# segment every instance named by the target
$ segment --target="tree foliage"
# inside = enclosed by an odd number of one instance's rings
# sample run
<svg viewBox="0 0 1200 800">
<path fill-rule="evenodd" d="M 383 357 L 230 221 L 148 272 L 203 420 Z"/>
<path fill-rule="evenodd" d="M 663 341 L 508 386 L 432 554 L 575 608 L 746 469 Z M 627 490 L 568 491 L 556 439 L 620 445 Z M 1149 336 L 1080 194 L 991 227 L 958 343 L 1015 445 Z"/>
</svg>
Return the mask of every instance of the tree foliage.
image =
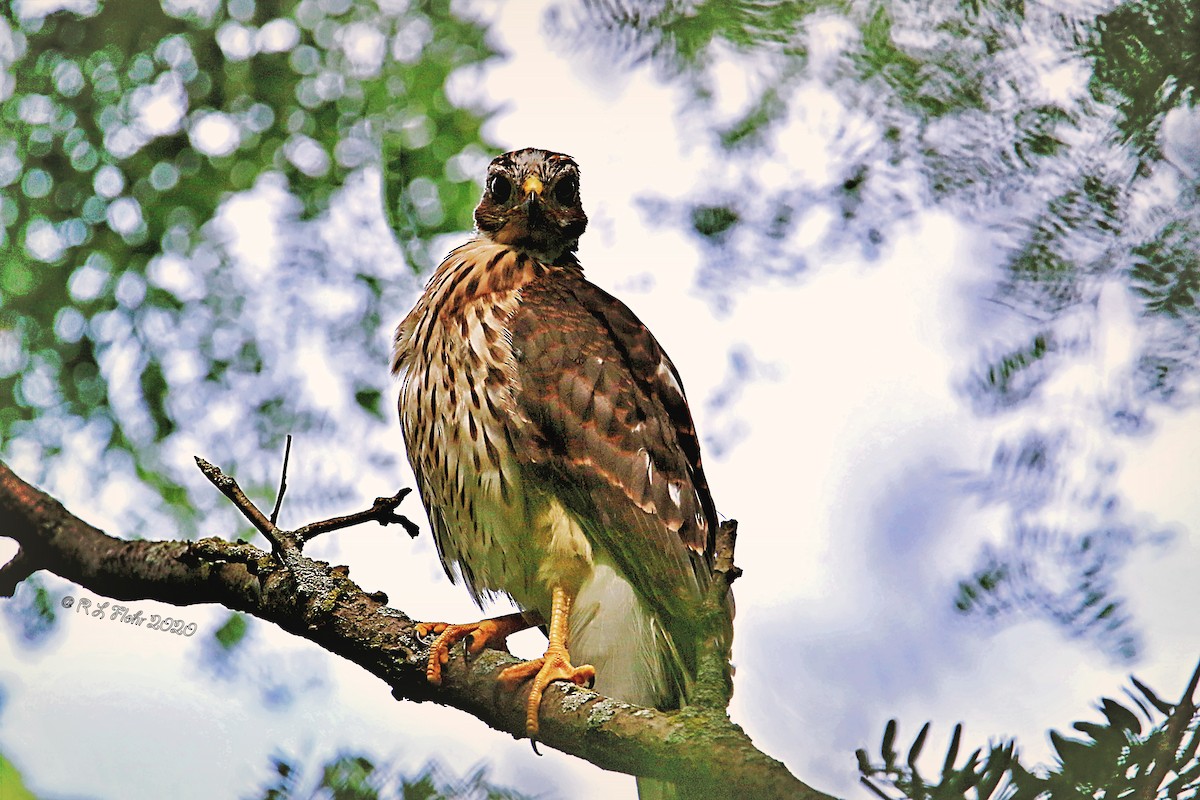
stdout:
<svg viewBox="0 0 1200 800">
<path fill-rule="evenodd" d="M 1183 800 L 1200 796 L 1200 719 L 1195 700 L 1200 665 L 1177 703 L 1166 703 L 1136 677 L 1127 693 L 1131 706 L 1104 697 L 1098 707 L 1104 721 L 1079 721 L 1072 726 L 1087 738 L 1068 737 L 1051 730 L 1049 736 L 1055 752 L 1055 764 L 1030 770 L 1020 762 L 1017 745 L 1010 740 L 974 750 L 960 765 L 961 725 L 956 726 L 939 774 L 932 778 L 917 766 L 931 726 L 925 724 L 903 758 L 895 748 L 897 729 L 894 719 L 887 724 L 880 748 L 881 762 L 872 762 L 864 749 L 857 752 L 863 783 L 884 800 L 902 797 L 914 800 L 1065 800 L 1069 798 L 1133 798 Z"/>
<path fill-rule="evenodd" d="M 491 54 L 483 26 L 438 4 L 336 0 L 130 0 L 83 10 L 26 16 L 18 3 L 0 21 L 0 97 L 0 389 L 15 401 L 0 408 L 0 439 L 61 467 L 63 441 L 84 442 L 110 472 L 134 475 L 180 516 L 215 510 L 193 492 L 185 449 L 198 440 L 261 494 L 272 483 L 268 452 L 288 431 L 320 438 L 323 447 L 373 440 L 372 420 L 384 415 L 384 310 L 402 291 L 396 268 L 427 266 L 431 237 L 467 227 L 485 151 L 480 127 L 487 110 L 463 87 Z M 669 2 L 645 4 L 590 0 L 551 8 L 549 35 L 577 57 L 632 68 L 646 64 L 689 89 L 681 114 L 724 156 L 692 198 L 643 198 L 655 218 L 691 231 L 709 255 L 699 283 L 725 301 L 745 281 L 798 275 L 841 247 L 878 255 L 903 223 L 923 208 L 943 208 L 987 230 L 997 297 L 1030 321 L 982 349 L 962 391 L 981 414 L 1015 414 L 1035 403 L 1057 371 L 1087 350 L 1106 286 L 1126 292 L 1143 323 L 1135 365 L 1100 388 L 1086 423 L 1092 428 L 1131 434 L 1147 429 L 1153 405 L 1194 402 L 1193 375 L 1200 353 L 1200 225 L 1194 185 L 1200 162 L 1188 140 L 1197 79 L 1197 11 L 1185 0 L 1116 3 L 1102 8 L 1018 2 L 898 3 Z M 978 573 L 997 577 L 996 590 L 1019 575 L 1039 577 L 1050 552 L 1019 545 L 1020 532 L 1047 528 L 1042 511 L 1055 503 L 1075 505 L 1077 524 L 1033 539 L 1068 542 L 1077 551 L 1118 531 L 1127 548 L 1156 538 L 1112 492 L 1110 472 L 1088 467 L 1087 485 L 1065 488 L 1038 509 L 1024 500 L 1004 455 L 1024 447 L 1020 437 L 997 444 L 986 497 L 1011 508 L 1011 546 L 981 554 Z M 265 269 L 230 251 L 228 219 L 245 193 L 273 199 L 276 242 Z M 1022 435 L 1053 442 L 1045 474 L 1113 460 L 1092 452 L 1088 432 L 1055 420 Z M 362 412 L 334 420 L 319 400 L 295 391 L 322 361 L 338 363 L 336 383 Z M 363 176 L 380 175 L 397 252 L 371 209 L 330 199 Z M 1096 626 L 1109 653 L 1127 658 L 1137 651 L 1126 614 L 1117 626 Z M 727 98 L 719 77 L 731 67 L 744 75 L 751 91 L 741 102 Z M 820 151 L 792 145 L 806 127 L 821 134 Z M 331 500 L 353 483 L 350 475 L 323 479 Z M 368 446 L 363 462 L 386 467 L 392 454 Z M 1099 609 L 1122 602 L 1105 579 Z M 1082 618 L 1034 604 L 1036 611 L 1060 621 Z M 323 345 L 304 335 L 317 326 L 326 333 Z M 1037 586 L 1009 597 L 1045 598 Z M 1108 497 L 1087 507 L 1077 498 Z"/>
<path fill-rule="evenodd" d="M 288 758 L 278 757 L 271 760 L 275 777 L 263 791 L 262 800 L 315 800 L 320 797 L 336 800 L 441 800 L 446 797 L 467 800 L 521 800 L 525 795 L 491 784 L 486 769 L 481 767 L 462 777 L 455 777 L 439 764 L 431 763 L 411 775 L 404 775 L 388 764 L 379 765 L 363 755 L 342 754 L 332 758 L 317 770 L 307 769 Z"/>
<path fill-rule="evenodd" d="M 352 450 L 363 469 L 389 464 L 375 440 L 386 405 L 385 331 L 410 274 L 431 263 L 435 236 L 467 228 L 487 147 L 481 126 L 489 113 L 463 81 L 494 55 L 483 23 L 464 17 L 458 4 L 380 0 L 110 0 L 46 14 L 13 2 L 0 11 L 0 398 L 0 448 L 78 481 L 77 464 L 137 478 L 149 490 L 128 502 L 146 528 L 156 503 L 182 519 L 210 518 L 219 504 L 189 476 L 197 441 L 259 497 L 274 488 L 275 449 L 288 431 L 320 438 L 322 451 Z M 987 240 L 979 255 L 994 282 L 993 298 L 1026 321 L 983 344 L 960 389 L 977 413 L 1001 418 L 1035 406 L 1057 374 L 1088 350 L 1108 295 L 1130 303 L 1139 335 L 1133 365 L 1100 385 L 1083 415 L 1033 424 L 997 444 L 990 463 L 963 479 L 982 501 L 1009 509 L 1009 536 L 985 550 L 953 600 L 962 611 L 996 618 L 1031 609 L 1121 658 L 1136 657 L 1139 640 L 1114 578 L 1126 552 L 1158 534 L 1115 490 L 1117 463 L 1092 434 L 1145 432 L 1156 406 L 1195 404 L 1200 355 L 1200 232 L 1196 95 L 1200 77 L 1200 12 L 1191 0 L 1123 0 L 1097 5 L 995 0 L 947 2 L 724 0 L 582 0 L 555 6 L 547 25 L 558 46 L 612 69 L 649 67 L 687 90 L 681 127 L 700 132 L 722 158 L 686 198 L 643 198 L 655 219 L 691 232 L 707 254 L 699 284 L 725 302 L 747 281 L 796 277 L 846 248 L 876 258 L 916 213 L 935 208 L 969 221 Z M 989 747 L 958 767 L 956 744 L 939 778 L 925 779 L 915 766 L 924 731 L 904 762 L 886 735 L 879 765 L 863 764 L 874 784 L 919 797 L 1032 796 L 1035 789 L 1069 796 L 1144 779 L 1159 747 L 1181 723 L 1194 733 L 1176 757 L 1176 796 L 1195 796 L 1195 721 L 1135 684 L 1134 710 L 1105 699 L 1105 723 L 1078 723 L 1088 740 L 1055 739 L 1060 765 L 1045 774 L 1025 772 L 1011 743 Z M 269 257 L 233 252 L 229 223 L 246 195 L 271 201 Z M 19 615 L 31 642 L 48 630 L 56 605 L 45 587 L 27 583 Z M 331 372 L 358 416 L 339 415 L 296 386 L 326 382 Z M 732 100 L 721 83 L 731 66 L 747 81 L 748 97 Z M 358 477 L 340 473 L 318 482 L 333 497 Z M 234 616 L 222 631 L 235 642 L 245 630 Z M 382 195 L 391 232 L 376 224 Z M 337 774 L 370 770 L 350 758 Z"/>
<path fill-rule="evenodd" d="M 342 753 L 329 758 L 325 763 L 310 767 L 296 757 L 277 755 L 271 759 L 271 777 L 261 788 L 261 800 L 520 800 L 527 796 L 495 784 L 490 779 L 486 768 L 480 767 L 463 776 L 456 775 L 439 763 L 433 762 L 407 775 L 393 764 L 379 764 L 364 755 Z M 37 800 L 37 796 L 25 787 L 22 776 L 15 766 L 0 754 L 0 783 L 6 800 Z"/>
<path fill-rule="evenodd" d="M 700 281 L 721 302 L 733 302 L 741 282 L 800 275 L 848 248 L 875 258 L 915 214 L 933 209 L 949 212 L 978 230 L 980 275 L 990 268 L 995 303 L 1013 310 L 1016 322 L 999 331 L 976 331 L 984 343 L 960 387 L 978 414 L 1013 417 L 1036 406 L 1055 376 L 1090 352 L 1113 303 L 1132 306 L 1140 332 L 1132 365 L 1105 378 L 1080 414 L 1044 417 L 1000 442 L 984 475 L 963 476 L 985 501 L 1009 508 L 1008 545 L 981 553 L 977 577 L 965 578 L 957 606 L 965 612 L 1030 611 L 1095 638 L 1112 657 L 1133 658 L 1138 640 L 1111 573 L 1129 548 L 1162 539 L 1154 523 L 1125 504 L 1114 488 L 1117 460 L 1099 439 L 1149 430 L 1155 405 L 1193 403 L 1200 346 L 1200 215 L 1195 179 L 1200 175 L 1200 114 L 1194 107 L 1200 72 L 1200 14 L 1189 0 L 1134 0 L 1097 5 L 993 0 L 950 2 L 663 2 L 650 5 L 604 0 L 557 4 L 552 18 L 555 34 L 598 60 L 651 68 L 689 91 L 682 115 L 720 153 L 720 162 L 691 197 L 647 199 L 656 217 L 693 231 L 709 254 Z M 1066 594 L 1049 578 L 1063 552 L 1082 554 Z M 1029 470 L 1013 454 L 1042 454 Z"/>
<path fill-rule="evenodd" d="M 364 0 L 127 0 L 41 16 L 7 4 L 0 31 L 0 393 L 15 400 L 0 407 L 0 440 L 37 447 L 48 464 L 61 452 L 64 440 L 81 435 L 157 490 L 179 515 L 187 512 L 181 466 L 161 457 L 163 446 L 236 394 L 243 410 L 235 436 L 220 443 L 228 418 L 212 427 L 220 456 L 251 464 L 286 433 L 320 427 L 320 411 L 288 390 L 302 370 L 290 355 L 305 342 L 296 331 L 317 320 L 357 354 L 391 321 L 381 313 L 386 277 L 427 266 L 430 237 L 466 227 L 477 187 L 473 179 L 485 152 L 480 132 L 484 113 L 465 92 L 453 90 L 457 74 L 491 57 L 481 25 L 450 12 L 445 3 L 377 3 Z M 321 237 L 320 226 L 303 220 L 327 215 L 332 196 L 354 176 L 380 168 L 381 147 L 387 161 L 385 194 L 401 250 L 373 260 Z M 265 293 L 262 272 L 247 272 L 215 218 L 240 193 L 256 188 L 282 207 L 281 265 Z M 369 414 L 381 414 L 384 369 L 351 375 L 355 401 Z"/>
</svg>

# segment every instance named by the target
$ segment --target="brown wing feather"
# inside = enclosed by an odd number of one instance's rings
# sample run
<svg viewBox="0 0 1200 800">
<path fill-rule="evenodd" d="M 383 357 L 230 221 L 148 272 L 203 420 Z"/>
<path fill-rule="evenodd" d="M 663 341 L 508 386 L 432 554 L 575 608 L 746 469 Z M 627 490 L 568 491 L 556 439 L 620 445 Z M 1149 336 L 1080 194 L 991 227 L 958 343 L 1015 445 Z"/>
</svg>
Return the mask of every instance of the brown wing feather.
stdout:
<svg viewBox="0 0 1200 800">
<path fill-rule="evenodd" d="M 531 485 L 554 495 L 579 518 L 594 544 L 609 553 L 637 590 L 668 619 L 682 623 L 694 614 L 699 590 L 706 578 L 716 515 L 703 472 L 695 430 L 677 372 L 655 338 L 625 305 L 577 275 L 561 273 L 531 282 L 522 291 L 521 304 L 510 325 L 515 362 L 514 450 Z"/>
<path fill-rule="evenodd" d="M 681 536 L 688 546 L 711 560 L 719 521 L 703 469 L 699 441 L 678 371 L 651 332 L 624 303 L 593 284 L 581 279 L 572 282 L 573 293 L 587 310 L 608 329 L 613 343 L 625 359 L 631 375 L 641 388 L 666 414 L 667 426 L 674 435 L 674 443 L 682 452 L 686 462 L 686 470 L 693 492 L 685 495 L 698 501 L 699 508 L 689 503 Z M 697 524 L 690 525 L 691 518 L 697 520 Z"/>
</svg>

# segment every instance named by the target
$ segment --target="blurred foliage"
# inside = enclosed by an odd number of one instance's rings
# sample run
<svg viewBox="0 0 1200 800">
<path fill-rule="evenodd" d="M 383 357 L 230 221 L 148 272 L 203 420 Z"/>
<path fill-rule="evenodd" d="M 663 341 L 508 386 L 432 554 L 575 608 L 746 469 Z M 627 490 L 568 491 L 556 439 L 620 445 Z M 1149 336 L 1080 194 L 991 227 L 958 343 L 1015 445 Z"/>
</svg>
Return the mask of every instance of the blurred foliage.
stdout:
<svg viewBox="0 0 1200 800">
<path fill-rule="evenodd" d="M 493 784 L 489 779 L 486 768 L 480 767 L 463 777 L 453 776 L 437 763 L 430 763 L 412 775 L 403 775 L 397 768 L 387 765 L 377 765 L 363 756 L 345 754 L 334 757 L 316 769 L 308 769 L 280 756 L 272 760 L 272 778 L 261 790 L 261 800 L 522 800 L 526 795 Z M 7 800 L 36 800 L 36 796 L 26 788 L 21 773 L 0 753 L 0 796 Z"/>
<path fill-rule="evenodd" d="M 932 209 L 949 212 L 979 233 L 969 256 L 992 272 L 995 305 L 1011 312 L 1006 324 L 978 322 L 970 334 L 983 344 L 962 392 L 979 414 L 1040 416 L 1031 435 L 1055 441 L 1052 470 L 1016 470 L 1008 457 L 1029 443 L 1025 432 L 998 443 L 990 474 L 968 481 L 989 502 L 1009 506 L 1008 545 L 982 552 L 976 576 L 962 581 L 958 608 L 997 619 L 1016 611 L 1043 615 L 1073 633 L 1093 635 L 1114 658 L 1133 658 L 1138 641 L 1115 593 L 1111 571 L 1125 549 L 1162 538 L 1115 496 L 1107 436 L 1146 432 L 1154 403 L 1196 403 L 1200 343 L 1200 109 L 1195 108 L 1200 71 L 1200 8 L 1191 0 L 1119 0 L 1099 6 L 1003 0 L 944 2 L 735 0 L 731 2 L 583 0 L 555 4 L 548 18 L 553 38 L 601 63 L 648 69 L 687 90 L 680 126 L 702 132 L 717 157 L 695 190 L 681 197 L 644 199 L 650 218 L 693 232 L 706 254 L 699 283 L 720 306 L 748 282 L 796 277 L 823 261 L 843 262 L 846 248 L 875 259 L 915 213 Z M 1133 364 L 1105 375 L 1086 408 L 1063 414 L 1040 403 L 1047 385 L 1094 350 L 1113 307 L 1132 307 L 1139 328 Z"/>
<path fill-rule="evenodd" d="M 1200 91 L 1200 8 L 1187 0 L 1168 2 L 1125 2 L 1097 18 L 1094 34 L 1087 41 L 1088 52 L 1096 65 L 1091 86 L 1099 98 L 1106 98 L 1111 94 L 1121 113 L 1120 129 L 1142 154 L 1152 157 L 1158 154 L 1158 135 L 1163 117 L 1174 108 L 1183 104 L 1195 105 Z"/>
<path fill-rule="evenodd" d="M 1125 600 L 1116 589 L 1115 572 L 1123 561 L 1133 532 L 1126 529 L 1096 529 L 1077 535 L 1051 530 L 1020 527 L 1002 547 L 985 546 L 981 564 L 970 578 L 961 580 L 955 605 L 960 612 L 978 614 L 989 619 L 1000 619 L 1014 612 L 1035 610 L 1074 636 L 1093 638 L 1113 659 L 1132 660 L 1139 653 L 1140 641 Z"/>
<path fill-rule="evenodd" d="M 906 798 L 913 800 L 1073 800 L 1129 797 L 1166 800 L 1192 800 L 1200 795 L 1200 717 L 1195 700 L 1200 671 L 1199 664 L 1179 702 L 1165 703 L 1150 688 L 1134 678 L 1127 694 L 1134 708 L 1105 697 L 1099 706 L 1104 722 L 1080 721 L 1072 726 L 1088 738 L 1080 739 L 1049 732 L 1057 760 L 1052 767 L 1029 769 L 1022 765 L 1015 742 L 994 743 L 972 752 L 963 764 L 957 763 L 963 726 L 956 726 L 938 776 L 924 775 L 918 765 L 931 725 L 925 724 L 902 760 L 895 748 L 897 729 L 895 719 L 887 724 L 880 749 L 881 762 L 872 763 L 865 750 L 856 751 L 863 783 L 883 800 Z"/>
<path fill-rule="evenodd" d="M 47 644 L 51 639 L 51 635 L 57 630 L 58 618 L 56 611 L 63 593 L 53 591 L 47 587 L 41 576 L 35 574 L 18 584 L 10 601 L 4 604 L 3 613 L 12 623 L 11 630 L 19 637 L 20 643 L 26 647 L 34 647 Z"/>
<path fill-rule="evenodd" d="M 121 506 L 128 531 L 149 530 L 171 513 L 175 530 L 197 521 L 246 526 L 191 469 L 197 451 L 236 475 L 255 499 L 271 497 L 278 479 L 272 448 L 296 432 L 299 463 L 313 465 L 295 512 L 347 502 L 365 475 L 390 474 L 396 457 L 379 432 L 389 413 L 385 332 L 407 303 L 418 271 L 432 262 L 431 237 L 467 228 L 488 150 L 480 128 L 490 110 L 469 88 L 492 54 L 483 23 L 464 17 L 463 4 L 393 0 L 123 0 L 45 14 L 7 3 L 0 18 L 0 397 L 0 452 L 57 473 L 30 476 L 103 491 L 86 471 L 136 478 Z M 1119 502 L 1094 429 L 1125 434 L 1147 430 L 1150 405 L 1195 403 L 1200 349 L 1200 205 L 1200 115 L 1195 111 L 1198 12 L 1190 0 L 1129 0 L 1096 6 L 997 0 L 930 2 L 731 0 L 582 0 L 551 5 L 545 25 L 548 42 L 607 70 L 647 68 L 685 87 L 681 130 L 706 137 L 717 157 L 688 196 L 642 198 L 648 218 L 692 232 L 707 256 L 698 282 L 718 301 L 753 280 L 795 277 L 851 247 L 874 259 L 914 214 L 934 207 L 969 221 L 981 234 L 980 269 L 998 269 L 994 298 L 1026 321 L 1017 331 L 975 331 L 983 344 L 962 390 L 979 414 L 1015 414 L 1034 405 L 1053 376 L 1091 347 L 1102 293 L 1112 285 L 1133 302 L 1139 327 L 1135 365 L 1098 390 L 1090 421 L 1047 422 L 1035 434 L 1056 441 L 1054 476 L 1082 471 L 1084 478 L 1036 488 L 1040 506 L 1020 495 L 1040 473 L 1008 469 L 1007 456 L 1025 445 L 1021 434 L 997 445 L 990 475 L 970 481 L 986 500 L 1011 507 L 1010 546 L 985 551 L 957 606 L 993 617 L 1028 609 L 1100 638 L 1109 653 L 1130 658 L 1137 648 L 1125 614 L 1091 615 L 1117 604 L 1110 572 L 1122 551 L 1154 537 Z M 1045 561 L 1075 552 L 1072 588 L 1047 584 Z M 260 227 L 262 253 L 235 250 L 247 225 Z M 1075 513 L 1071 527 L 1045 520 L 1055 498 Z M 1080 543 L 1097 541 L 1113 554 L 1095 564 Z M 379 223 L 379 194 L 392 231 Z"/>
<path fill-rule="evenodd" d="M 272 763 L 277 777 L 262 793 L 262 800 L 313 800 L 329 798 L 333 800 L 519 800 L 525 795 L 490 784 L 485 768 L 479 768 L 464 778 L 451 777 L 438 764 L 429 764 L 412 776 L 401 775 L 392 767 L 376 765 L 363 756 L 339 755 L 322 766 L 318 777 L 282 758 L 275 758 Z"/>
<path fill-rule="evenodd" d="M 174 437 L 186 449 L 206 423 L 213 435 L 200 435 L 211 457 L 265 491 L 270 482 L 261 451 L 279 442 L 285 432 L 322 431 L 324 409 L 294 391 L 306 368 L 293 357 L 306 329 L 325 324 L 336 344 L 353 341 L 353 363 L 386 325 L 384 277 L 428 266 L 430 237 L 469 227 L 477 162 L 486 157 L 480 131 L 485 112 L 452 91 L 457 74 L 492 57 L 481 25 L 452 13 L 446 3 L 358 0 L 123 0 L 84 5 L 84 11 L 34 12 L 35 4 L 5 3 L 0 19 L 0 397 L 0 442 L 52 463 L 71 436 L 73 460 L 89 449 L 105 454 L 110 472 L 132 472 L 183 517 L 198 503 L 187 495 L 185 451 L 161 454 Z M 342 225 L 338 242 L 309 219 L 329 220 L 333 195 L 356 175 L 379 169 L 381 144 L 387 159 L 385 194 L 403 257 L 379 230 L 363 237 L 354 227 L 370 228 L 370 213 Z M 226 247 L 234 235 L 215 218 L 245 190 L 275 201 L 278 268 L 253 270 Z M 373 368 L 349 369 L 356 405 L 378 420 L 387 379 L 383 352 Z M 362 242 L 371 238 L 392 250 L 363 257 Z"/>
<path fill-rule="evenodd" d="M 959 582 L 956 609 L 991 620 L 1001 620 L 1017 612 L 1034 612 L 1058 625 L 1071 636 L 1090 637 L 1113 659 L 1131 660 L 1139 653 L 1140 641 L 1132 615 L 1117 586 L 1117 574 L 1129 551 L 1138 541 L 1166 540 L 1167 533 L 1143 531 L 1145 523 L 1126 514 L 1116 488 L 1117 464 L 1087 451 L 1087 436 L 1069 427 L 1029 431 L 1000 443 L 987 470 L 966 480 L 967 487 L 985 504 L 1003 504 L 1010 510 L 1011 532 L 1002 542 L 983 545 L 979 564 L 971 576 Z M 1070 509 L 1069 524 L 1054 523 L 1063 507 Z"/>
<path fill-rule="evenodd" d="M 229 694 L 258 705 L 266 712 L 278 712 L 291 707 L 298 701 L 318 703 L 331 692 L 333 683 L 326 655 L 318 649 L 303 645 L 293 646 L 270 639 L 265 624 L 248 615 L 215 608 L 208 622 L 200 621 L 200 634 L 195 637 L 199 647 L 195 654 L 200 673 L 214 686 L 219 694 Z"/>
<path fill-rule="evenodd" d="M 7 800 L 37 800 L 36 796 L 28 790 L 19 771 L 7 758 L 0 754 L 0 786 L 3 790 L 3 797 Z"/>
<path fill-rule="evenodd" d="M 830 243 L 856 242 L 870 253 L 895 223 L 931 202 L 1009 229 L 1010 289 L 1031 292 L 1050 308 L 1087 300 L 1092 288 L 1085 279 L 1096 270 L 1121 270 L 1114 256 L 1155 238 L 1154 220 L 1192 218 L 1195 202 L 1185 187 L 1172 187 L 1188 205 L 1179 209 L 1164 201 L 1135 215 L 1130 203 L 1144 188 L 1137 160 L 1121 139 L 1156 135 L 1168 111 L 1191 108 L 1200 74 L 1200 12 L 1187 0 L 1116 3 L 1097 16 L 1093 7 L 1002 0 L 949 3 L 700 1 L 675 0 L 646 4 L 607 0 L 555 4 L 548 18 L 553 36 L 601 61 L 653 67 L 664 79 L 682 82 L 691 89 L 691 105 L 682 112 L 701 122 L 727 160 L 694 200 L 683 200 L 680 221 L 719 250 L 776 253 L 804 269 L 803 245 L 780 251 L 767 240 L 781 236 L 778 220 L 788 219 L 790 228 L 822 211 L 836 212 L 827 231 Z M 796 127 L 813 122 L 828 125 L 827 153 L 794 150 Z M 745 258 L 714 261 L 714 269 L 740 263 L 721 285 L 736 285 L 748 269 L 786 271 L 786 265 Z M 827 160 L 828 175 L 803 170 L 814 158 Z M 1144 171 L 1161 166 L 1153 158 L 1139 164 Z M 844 107 L 829 109 L 830 91 Z M 769 189 L 759 176 L 774 171 Z"/>
<path fill-rule="evenodd" d="M 238 612 L 234 612 L 229 614 L 225 622 L 213 632 L 213 638 L 222 650 L 229 650 L 236 647 L 245 637 L 248 629 L 248 621 L 246 615 Z"/>
<path fill-rule="evenodd" d="M 1048 375 L 1048 362 L 1060 351 L 1061 346 L 1053 337 L 1053 333 L 1039 333 L 1034 334 L 1031 340 L 998 355 L 986 357 L 971 379 L 969 394 L 977 405 L 977 410 L 988 413 L 1004 410 L 1018 405 L 1030 397 L 1045 380 Z"/>
</svg>

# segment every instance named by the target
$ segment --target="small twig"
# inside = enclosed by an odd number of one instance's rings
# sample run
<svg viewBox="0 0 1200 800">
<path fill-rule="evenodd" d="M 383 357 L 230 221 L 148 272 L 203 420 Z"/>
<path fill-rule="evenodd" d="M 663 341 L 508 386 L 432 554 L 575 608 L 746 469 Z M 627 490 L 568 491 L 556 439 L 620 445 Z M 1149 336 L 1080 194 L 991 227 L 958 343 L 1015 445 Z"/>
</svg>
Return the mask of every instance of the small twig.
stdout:
<svg viewBox="0 0 1200 800">
<path fill-rule="evenodd" d="M 1188 709 L 1193 715 L 1198 710 L 1194 697 L 1198 686 L 1200 686 L 1200 663 L 1198 663 L 1196 668 L 1191 677 L 1188 685 L 1183 695 L 1179 705 Z"/>
<path fill-rule="evenodd" d="M 714 541 L 712 577 L 704 591 L 701 608 L 704 631 L 697 646 L 697 666 L 696 679 L 689 697 L 689 705 L 705 713 L 726 714 L 732 690 L 730 663 L 730 649 L 733 635 L 730 612 L 730 585 L 742 572 L 733 563 L 737 526 L 736 520 L 729 520 L 719 525 Z"/>
<path fill-rule="evenodd" d="M 273 551 L 277 554 L 287 551 L 300 551 L 305 543 L 322 534 L 371 521 L 375 521 L 382 525 L 400 523 L 412 538 L 419 534 L 418 526 L 394 510 L 412 490 L 408 488 L 402 489 L 395 495 L 387 498 L 376 498 L 371 508 L 357 513 L 308 524 L 294 531 L 281 530 L 275 523 L 275 515 L 278 511 L 286 486 L 286 471 L 291 438 L 289 434 L 279 495 L 272 517 L 268 519 L 249 499 L 234 479 L 226 475 L 216 466 L 197 456 L 195 460 L 203 474 L 229 499 L 272 545 Z"/>
<path fill-rule="evenodd" d="M 411 488 L 403 488 L 395 495 L 389 498 L 377 497 L 370 509 L 344 516 L 308 524 L 296 530 L 293 534 L 301 545 L 322 534 L 371 521 L 375 521 L 382 525 L 393 523 L 400 523 L 413 539 L 419 534 L 419 527 L 402 515 L 396 514 L 395 510 L 406 496 L 411 492 Z"/>
<path fill-rule="evenodd" d="M 270 516 L 270 521 L 272 525 L 276 525 L 287 486 L 287 473 L 292 442 L 292 438 L 291 434 L 287 434 L 286 439 L 285 451 L 282 465 L 280 485 L 274 507 Z"/>
<path fill-rule="evenodd" d="M 10 561 L 0 567 L 0 596 L 7 597 L 13 596 L 17 585 L 37 571 L 38 567 L 25 549 L 18 547 L 17 553 Z"/>
<path fill-rule="evenodd" d="M 713 571 L 716 575 L 723 576 L 726 585 L 732 584 L 736 579 L 742 575 L 742 570 L 734 564 L 734 554 L 736 543 L 738 525 L 736 520 L 727 520 L 719 525 L 714 547 L 714 562 Z"/>
<path fill-rule="evenodd" d="M 231 501 L 251 523 L 272 545 L 273 550 L 277 552 L 295 548 L 295 541 L 288 541 L 288 537 L 261 512 L 246 495 L 234 479 L 226 475 L 217 467 L 196 455 L 195 460 L 201 471 L 210 482 L 231 500 Z"/>
</svg>

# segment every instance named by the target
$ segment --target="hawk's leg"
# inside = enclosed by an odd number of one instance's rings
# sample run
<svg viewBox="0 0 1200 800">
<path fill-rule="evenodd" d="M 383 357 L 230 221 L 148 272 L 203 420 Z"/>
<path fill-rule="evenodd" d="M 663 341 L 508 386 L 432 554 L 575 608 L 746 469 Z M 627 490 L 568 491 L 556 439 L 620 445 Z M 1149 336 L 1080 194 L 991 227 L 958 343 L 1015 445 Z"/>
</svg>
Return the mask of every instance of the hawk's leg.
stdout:
<svg viewBox="0 0 1200 800">
<path fill-rule="evenodd" d="M 427 680 L 436 685 L 440 684 L 442 666 L 448 662 L 450 648 L 460 640 L 467 639 L 465 650 L 466 655 L 477 655 L 485 648 L 504 649 L 509 635 L 540 624 L 539 616 L 531 614 L 528 619 L 524 614 L 519 612 L 466 624 L 450 624 L 439 622 L 417 623 L 416 628 L 418 636 L 423 637 L 432 634 L 439 634 L 437 639 L 432 643 L 426 672 Z"/>
<path fill-rule="evenodd" d="M 503 670 L 498 677 L 499 684 L 511 690 L 532 676 L 533 680 L 527 704 L 526 732 L 531 739 L 535 739 L 539 729 L 539 709 L 543 692 L 550 683 L 557 680 L 566 680 L 582 686 L 594 684 L 595 670 L 591 665 L 573 666 L 570 662 L 567 646 L 568 617 L 573 598 L 560 587 L 554 587 L 552 597 L 552 610 L 548 633 L 549 643 L 543 658 L 516 665 Z"/>
</svg>

